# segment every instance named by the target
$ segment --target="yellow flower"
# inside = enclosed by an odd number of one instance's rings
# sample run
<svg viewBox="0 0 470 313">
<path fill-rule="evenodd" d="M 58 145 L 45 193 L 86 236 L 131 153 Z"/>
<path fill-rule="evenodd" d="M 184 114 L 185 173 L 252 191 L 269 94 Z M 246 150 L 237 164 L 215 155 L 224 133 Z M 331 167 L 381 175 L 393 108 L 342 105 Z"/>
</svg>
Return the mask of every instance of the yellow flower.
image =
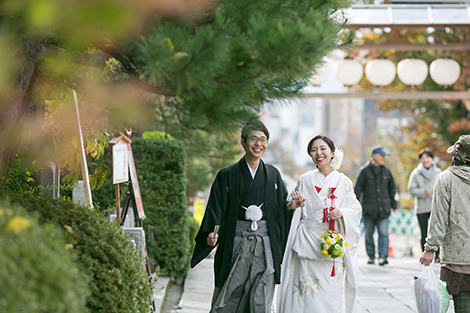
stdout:
<svg viewBox="0 0 470 313">
<path fill-rule="evenodd" d="M 344 255 L 345 254 L 341 253 L 340 252 L 339 257 L 343 257 Z"/>
<path fill-rule="evenodd" d="M 18 216 L 14 216 L 10 221 L 7 226 L 7 230 L 9 230 L 14 232 L 17 234 L 21 232 L 23 230 L 31 225 L 31 221 L 23 217 Z"/>
<path fill-rule="evenodd" d="M 66 250 L 72 250 L 74 246 L 72 245 L 74 244 L 66 244 Z"/>
</svg>

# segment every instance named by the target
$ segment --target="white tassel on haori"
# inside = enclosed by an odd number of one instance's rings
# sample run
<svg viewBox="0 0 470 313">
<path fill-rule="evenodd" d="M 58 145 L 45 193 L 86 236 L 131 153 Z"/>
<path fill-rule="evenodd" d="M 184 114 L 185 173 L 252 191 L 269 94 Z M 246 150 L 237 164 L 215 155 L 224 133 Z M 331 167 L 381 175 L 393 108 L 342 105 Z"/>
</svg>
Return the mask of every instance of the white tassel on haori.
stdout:
<svg viewBox="0 0 470 313">
<path fill-rule="evenodd" d="M 257 222 L 260 221 L 263 216 L 263 214 L 261 208 L 262 207 L 264 203 L 259 206 L 254 205 L 250 205 L 248 208 L 241 206 L 246 210 L 245 217 L 246 219 L 252 221 L 251 228 L 254 232 L 258 229 L 258 225 Z"/>
</svg>

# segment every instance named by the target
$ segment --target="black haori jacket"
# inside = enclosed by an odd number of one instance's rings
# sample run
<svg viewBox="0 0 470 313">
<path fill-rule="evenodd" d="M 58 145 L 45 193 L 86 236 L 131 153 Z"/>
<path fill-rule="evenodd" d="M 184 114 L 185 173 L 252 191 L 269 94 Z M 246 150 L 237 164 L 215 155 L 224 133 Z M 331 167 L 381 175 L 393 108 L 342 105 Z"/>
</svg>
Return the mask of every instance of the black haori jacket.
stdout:
<svg viewBox="0 0 470 313">
<path fill-rule="evenodd" d="M 207 244 L 206 240 L 209 233 L 214 231 L 214 225 L 220 225 L 217 251 L 215 257 L 214 269 L 215 273 L 215 287 L 222 287 L 231 269 L 232 253 L 236 227 L 240 208 L 243 203 L 247 190 L 242 173 L 245 169 L 249 171 L 244 157 L 240 161 L 219 171 L 212 186 L 202 223 L 196 238 L 196 244 L 191 262 L 191 267 L 195 266 L 209 254 L 213 248 Z M 275 283 L 280 284 L 280 267 L 288 234 L 292 214 L 287 209 L 287 191 L 279 172 L 274 166 L 266 164 L 260 159 L 257 175 L 260 171 L 265 173 L 264 184 L 263 219 L 266 219 L 271 246 L 275 271 Z"/>
</svg>

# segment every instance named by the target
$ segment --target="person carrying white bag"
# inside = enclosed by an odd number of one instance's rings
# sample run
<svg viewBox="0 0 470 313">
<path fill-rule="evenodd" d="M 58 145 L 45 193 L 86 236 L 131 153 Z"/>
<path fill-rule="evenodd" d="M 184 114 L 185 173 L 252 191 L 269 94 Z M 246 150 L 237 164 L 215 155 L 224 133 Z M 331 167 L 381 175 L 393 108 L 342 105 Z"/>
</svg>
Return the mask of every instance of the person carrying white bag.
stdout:
<svg viewBox="0 0 470 313">
<path fill-rule="evenodd" d="M 440 280 L 447 282 L 447 291 L 452 297 L 456 313 L 470 312 L 470 135 L 462 135 L 455 144 L 446 150 L 453 157 L 452 165 L 438 175 L 433 194 L 431 214 L 425 246 L 425 250 L 418 261 L 428 267 L 433 260 L 435 251 L 441 247 Z"/>
</svg>

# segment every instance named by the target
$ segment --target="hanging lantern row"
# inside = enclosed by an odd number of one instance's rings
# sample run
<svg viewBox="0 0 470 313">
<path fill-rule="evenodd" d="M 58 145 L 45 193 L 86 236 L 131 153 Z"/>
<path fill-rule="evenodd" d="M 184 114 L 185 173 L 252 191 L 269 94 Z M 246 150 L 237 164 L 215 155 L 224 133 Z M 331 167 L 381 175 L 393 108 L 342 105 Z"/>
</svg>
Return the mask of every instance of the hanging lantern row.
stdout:
<svg viewBox="0 0 470 313">
<path fill-rule="evenodd" d="M 386 59 L 375 59 L 368 62 L 365 67 L 365 74 L 367 78 L 373 85 L 380 86 L 385 86 L 391 84 L 397 75 L 399 80 L 405 84 L 413 86 L 422 84 L 428 76 L 428 66 L 424 60 L 407 58 L 399 62 L 397 66 L 391 61 Z M 447 86 L 455 83 L 460 76 L 460 66 L 457 61 L 450 59 L 436 59 L 429 65 L 429 73 L 434 82 L 438 84 Z M 335 73 L 338 80 L 347 86 L 355 85 L 361 80 L 364 72 L 364 67 L 359 61 L 351 59 L 345 59 L 340 61 L 336 64 Z M 316 74 L 309 81 L 314 85 L 320 85 L 328 79 L 330 71 L 329 64 L 325 63 L 317 69 Z"/>
</svg>

